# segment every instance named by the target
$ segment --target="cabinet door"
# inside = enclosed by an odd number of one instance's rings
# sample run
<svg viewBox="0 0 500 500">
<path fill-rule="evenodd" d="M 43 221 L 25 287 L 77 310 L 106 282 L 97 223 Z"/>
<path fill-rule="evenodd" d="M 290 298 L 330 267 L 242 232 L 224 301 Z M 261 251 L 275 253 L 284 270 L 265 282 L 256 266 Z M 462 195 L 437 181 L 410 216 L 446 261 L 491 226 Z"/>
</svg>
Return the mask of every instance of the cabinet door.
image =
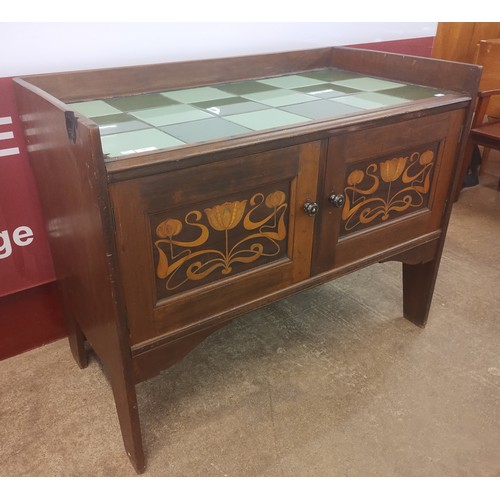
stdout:
<svg viewBox="0 0 500 500">
<path fill-rule="evenodd" d="M 117 246 L 132 345 L 196 325 L 201 326 L 235 316 L 239 311 L 248 310 L 266 301 L 266 297 L 310 276 L 314 219 L 303 211 L 303 203 L 315 201 L 322 143 L 316 142 L 188 168 L 117 183 L 110 187 L 115 213 Z"/>
<path fill-rule="evenodd" d="M 320 198 L 328 209 L 323 211 L 319 218 L 313 272 L 318 273 L 345 266 L 372 256 L 376 256 L 423 237 L 439 237 L 442 217 L 456 165 L 456 155 L 464 111 L 460 110 L 395 123 L 350 133 L 341 134 L 330 139 L 328 148 L 324 190 Z M 327 201 L 331 194 L 343 195 L 345 201 L 343 206 L 337 207 Z"/>
</svg>

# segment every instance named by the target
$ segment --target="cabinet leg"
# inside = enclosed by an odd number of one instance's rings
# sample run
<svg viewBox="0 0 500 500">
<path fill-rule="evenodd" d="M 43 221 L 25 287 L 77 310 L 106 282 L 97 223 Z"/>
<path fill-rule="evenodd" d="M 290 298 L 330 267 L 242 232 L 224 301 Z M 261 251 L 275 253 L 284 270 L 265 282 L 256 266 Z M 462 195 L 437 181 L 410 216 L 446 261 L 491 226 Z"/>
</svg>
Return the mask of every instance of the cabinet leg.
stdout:
<svg viewBox="0 0 500 500">
<path fill-rule="evenodd" d="M 145 469 L 145 463 L 135 384 L 132 377 L 131 364 L 128 358 L 121 353 L 120 344 L 107 345 L 100 343 L 97 353 L 106 356 L 100 357 L 107 369 L 112 390 L 123 440 L 126 452 L 137 473 L 143 473 Z M 69 318 L 68 322 L 69 328 L 68 338 L 72 354 L 80 368 L 85 368 L 88 363 L 88 355 L 85 347 L 87 340 L 75 318 Z"/>
<path fill-rule="evenodd" d="M 88 364 L 88 355 L 85 348 L 86 339 L 81 329 L 76 321 L 72 317 L 68 322 L 68 338 L 70 346 L 71 351 L 74 358 L 80 368 L 86 368 Z"/>
<path fill-rule="evenodd" d="M 145 469 L 145 462 L 141 432 L 135 385 L 131 382 L 127 383 L 122 373 L 115 376 L 110 372 L 110 379 L 123 440 L 126 452 L 137 473 L 142 474 Z"/>
<path fill-rule="evenodd" d="M 427 263 L 414 265 L 403 263 L 403 309 L 404 317 L 418 326 L 424 327 L 426 325 L 432 300 L 437 273 L 439 266 L 439 259 L 435 259 Z"/>
</svg>

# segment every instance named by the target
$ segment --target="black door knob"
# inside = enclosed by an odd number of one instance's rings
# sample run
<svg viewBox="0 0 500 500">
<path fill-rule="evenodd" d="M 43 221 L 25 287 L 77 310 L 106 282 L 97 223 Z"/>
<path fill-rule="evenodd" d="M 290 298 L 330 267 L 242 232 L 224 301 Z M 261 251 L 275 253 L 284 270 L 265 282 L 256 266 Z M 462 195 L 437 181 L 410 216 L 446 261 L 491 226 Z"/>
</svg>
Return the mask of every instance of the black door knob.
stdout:
<svg viewBox="0 0 500 500">
<path fill-rule="evenodd" d="M 303 207 L 305 212 L 310 216 L 313 216 L 317 214 L 319 210 L 319 205 L 315 202 L 306 202 Z"/>
<path fill-rule="evenodd" d="M 344 206 L 345 200 L 345 196 L 342 194 L 338 194 L 332 193 L 329 197 L 329 199 L 330 203 L 336 207 L 340 208 Z"/>
</svg>

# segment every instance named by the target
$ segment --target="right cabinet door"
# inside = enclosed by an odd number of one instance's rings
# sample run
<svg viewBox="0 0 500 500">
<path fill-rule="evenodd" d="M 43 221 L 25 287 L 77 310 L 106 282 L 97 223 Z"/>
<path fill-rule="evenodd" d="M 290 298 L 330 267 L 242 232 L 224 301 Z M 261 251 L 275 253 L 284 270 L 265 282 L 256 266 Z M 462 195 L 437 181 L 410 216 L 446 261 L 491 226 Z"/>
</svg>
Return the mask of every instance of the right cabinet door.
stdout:
<svg viewBox="0 0 500 500">
<path fill-rule="evenodd" d="M 458 110 L 336 135 L 329 140 L 327 162 L 322 195 L 322 205 L 326 207 L 317 222 L 313 275 L 348 265 L 422 238 L 428 235 L 437 237 L 441 228 L 444 210 L 456 167 L 457 152 L 464 111 Z"/>
</svg>

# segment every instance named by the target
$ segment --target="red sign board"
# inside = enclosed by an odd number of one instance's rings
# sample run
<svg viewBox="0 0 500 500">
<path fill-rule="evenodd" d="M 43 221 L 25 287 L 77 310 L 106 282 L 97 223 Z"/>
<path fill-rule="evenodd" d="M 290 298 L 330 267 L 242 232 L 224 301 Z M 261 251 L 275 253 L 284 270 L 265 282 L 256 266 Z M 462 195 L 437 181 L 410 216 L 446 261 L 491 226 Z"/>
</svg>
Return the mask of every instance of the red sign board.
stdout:
<svg viewBox="0 0 500 500">
<path fill-rule="evenodd" d="M 54 280 L 54 272 L 46 234 L 41 215 L 35 182 L 30 167 L 16 105 L 11 78 L 0 78 L 0 297 Z"/>
</svg>

